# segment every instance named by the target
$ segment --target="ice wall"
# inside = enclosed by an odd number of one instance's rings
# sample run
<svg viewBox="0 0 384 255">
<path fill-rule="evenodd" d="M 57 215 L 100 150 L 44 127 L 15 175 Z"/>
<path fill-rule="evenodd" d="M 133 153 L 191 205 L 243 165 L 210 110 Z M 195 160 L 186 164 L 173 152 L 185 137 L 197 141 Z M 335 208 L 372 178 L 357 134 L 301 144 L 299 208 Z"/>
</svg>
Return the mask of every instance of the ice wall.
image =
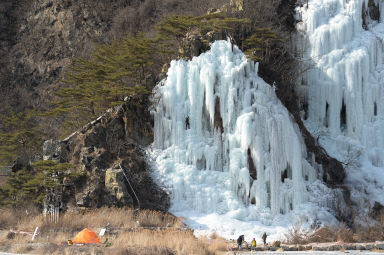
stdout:
<svg viewBox="0 0 384 255">
<path fill-rule="evenodd" d="M 191 225 L 213 229 L 232 237 L 244 230 L 239 226 L 246 224 L 255 234 L 264 228 L 253 229 L 259 224 L 269 225 L 286 223 L 294 220 L 286 218 L 282 220 L 283 215 L 295 216 L 301 213 L 289 214 L 293 211 L 303 211 L 304 220 L 329 218 L 327 212 L 321 209 L 311 210 L 316 206 L 310 204 L 311 199 L 310 190 L 320 194 L 318 187 L 323 184 L 316 182 L 317 173 L 305 159 L 306 153 L 299 130 L 293 122 L 288 112 L 275 95 L 274 88 L 266 83 L 257 75 L 258 64 L 248 60 L 238 48 L 225 41 L 218 41 L 211 45 L 211 50 L 190 61 L 172 61 L 166 79 L 155 88 L 154 133 L 155 139 L 152 154 L 155 161 L 154 167 L 160 181 L 170 193 L 172 204 L 171 211 L 177 215 L 186 217 Z M 318 196 L 316 203 L 324 202 L 324 196 Z M 323 194 L 329 191 L 323 186 Z"/>
<path fill-rule="evenodd" d="M 384 146 L 384 76 L 383 53 L 384 26 L 381 22 L 373 21 L 369 16 L 369 12 L 361 13 L 368 8 L 368 0 L 309 0 L 309 5 L 297 9 L 298 15 L 302 20 L 298 25 L 298 30 L 304 35 L 304 39 L 300 42 L 304 62 L 308 70 L 303 78 L 301 76 L 297 87 L 308 106 L 308 110 L 303 116 L 306 124 L 314 136 L 319 137 L 320 142 L 330 155 L 335 157 L 344 162 L 347 169 L 347 182 L 353 190 L 352 196 L 356 199 L 365 193 L 370 200 L 384 202 Z M 382 0 L 371 0 L 371 4 L 384 5 Z M 366 16 L 367 29 L 363 28 L 363 15 Z"/>
</svg>

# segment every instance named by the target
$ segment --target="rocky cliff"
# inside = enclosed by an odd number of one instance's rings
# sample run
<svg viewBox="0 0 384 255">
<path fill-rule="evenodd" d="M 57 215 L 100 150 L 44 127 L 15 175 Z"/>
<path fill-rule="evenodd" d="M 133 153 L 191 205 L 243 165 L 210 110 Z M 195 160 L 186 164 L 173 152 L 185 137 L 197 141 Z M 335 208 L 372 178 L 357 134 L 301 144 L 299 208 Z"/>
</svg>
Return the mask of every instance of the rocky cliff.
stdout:
<svg viewBox="0 0 384 255">
<path fill-rule="evenodd" d="M 36 105 L 41 101 L 46 99 L 46 88 L 57 82 L 61 72 L 71 61 L 72 57 L 85 55 L 95 42 L 103 42 L 109 39 L 105 35 L 111 28 L 115 11 L 129 5 L 132 1 L 126 0 L 108 1 L 104 0 L 95 2 L 87 0 L 74 1 L 70 0 L 46 0 L 26 1 L 22 0 L 12 1 L 5 0 L 0 3 L 0 91 L 1 99 L 14 108 Z"/>
<path fill-rule="evenodd" d="M 75 188 L 69 186 L 64 189 L 62 208 L 74 209 L 80 207 L 123 206 L 152 209 L 166 211 L 169 206 L 169 200 L 166 193 L 158 188 L 153 181 L 143 148 L 151 144 L 153 139 L 152 127 L 153 121 L 148 110 L 149 103 L 147 97 L 127 98 L 126 104 L 111 109 L 97 119 L 62 141 L 47 140 L 44 145 L 44 159 L 72 163 L 75 172 L 85 171 L 87 177 L 84 183 Z"/>
<path fill-rule="evenodd" d="M 227 0 L 216 0 L 213 4 L 208 1 L 202 1 L 198 4 L 189 1 L 171 0 L 164 1 L 160 0 L 115 0 L 111 1 L 105 0 L 94 1 L 90 0 L 2 0 L 0 4 L 0 100 L 4 102 L 0 107 L 0 112 L 10 105 L 13 109 L 20 110 L 33 106 L 39 106 L 50 98 L 51 91 L 46 88 L 54 90 L 61 76 L 62 72 L 71 62 L 73 57 L 87 56 L 95 43 L 104 43 L 130 33 L 135 33 L 141 30 L 145 31 L 163 16 L 167 14 L 182 13 L 196 13 L 201 14 L 205 12 L 209 6 L 218 4 Z"/>
</svg>

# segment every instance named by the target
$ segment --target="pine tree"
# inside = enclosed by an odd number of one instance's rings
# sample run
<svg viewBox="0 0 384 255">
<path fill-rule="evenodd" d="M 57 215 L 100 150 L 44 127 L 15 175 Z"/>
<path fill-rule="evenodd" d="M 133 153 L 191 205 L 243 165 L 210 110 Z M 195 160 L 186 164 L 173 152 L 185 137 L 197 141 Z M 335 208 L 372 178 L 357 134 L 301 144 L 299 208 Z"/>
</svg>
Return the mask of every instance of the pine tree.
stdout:
<svg viewBox="0 0 384 255">
<path fill-rule="evenodd" d="M 76 172 L 70 164 L 66 163 L 60 163 L 48 160 L 49 161 L 35 161 L 33 164 L 13 173 L 7 180 L 6 185 L 0 189 L 0 196 L 2 205 L 6 205 L 14 207 L 33 204 L 41 207 L 48 194 L 51 194 L 57 192 L 61 192 L 61 190 L 65 184 L 67 185 L 71 184 L 76 185 L 81 179 L 85 177 L 85 172 Z"/>
<path fill-rule="evenodd" d="M 222 13 L 215 13 L 199 16 L 194 16 L 174 15 L 164 18 L 155 26 L 157 33 L 158 38 L 165 40 L 174 39 L 178 40 L 182 38 L 189 32 L 198 29 L 200 34 L 203 35 L 210 31 L 233 31 L 237 26 L 242 25 L 246 25 L 250 24 L 249 19 L 242 19 L 229 17 Z"/>
<path fill-rule="evenodd" d="M 155 27 L 157 34 L 157 40 L 164 43 L 160 44 L 166 52 L 172 52 L 172 48 L 183 48 L 183 39 L 187 34 L 192 32 L 202 36 L 211 31 L 216 32 L 221 32 L 227 34 L 228 37 L 232 37 L 232 33 L 241 26 L 250 26 L 250 20 L 245 18 L 237 18 L 229 17 L 224 13 L 214 13 L 200 16 L 194 16 L 174 15 L 163 18 Z M 206 40 L 202 40 L 208 50 L 210 41 Z"/>
<path fill-rule="evenodd" d="M 82 125 L 94 118 L 111 106 L 123 103 L 124 96 L 142 93 L 150 93 L 143 83 L 153 64 L 152 60 L 155 53 L 154 41 L 150 39 L 145 38 L 141 33 L 133 37 L 128 36 L 118 41 L 114 41 L 110 44 L 96 45 L 93 52 L 89 58 L 81 58 L 75 59 L 73 63 L 65 74 L 64 82 L 66 85 L 60 88 L 57 94 L 58 99 L 54 104 L 55 108 L 47 113 L 51 116 L 56 117 L 60 116 L 65 118 L 63 125 L 65 131 L 72 131 Z"/>
<path fill-rule="evenodd" d="M 271 29 L 267 28 L 255 28 L 251 36 L 246 39 L 243 45 L 245 50 L 244 52 L 246 56 L 254 61 L 263 63 L 268 62 L 271 56 L 271 52 L 275 45 L 279 45 L 284 41 L 276 35 Z"/>
<path fill-rule="evenodd" d="M 41 150 L 44 134 L 41 129 L 38 121 L 39 111 L 35 110 L 26 110 L 26 111 L 17 113 L 11 110 L 10 109 L 9 114 L 0 116 L 0 165 L 10 165 L 19 155 L 23 156 L 30 157 L 36 154 Z"/>
</svg>

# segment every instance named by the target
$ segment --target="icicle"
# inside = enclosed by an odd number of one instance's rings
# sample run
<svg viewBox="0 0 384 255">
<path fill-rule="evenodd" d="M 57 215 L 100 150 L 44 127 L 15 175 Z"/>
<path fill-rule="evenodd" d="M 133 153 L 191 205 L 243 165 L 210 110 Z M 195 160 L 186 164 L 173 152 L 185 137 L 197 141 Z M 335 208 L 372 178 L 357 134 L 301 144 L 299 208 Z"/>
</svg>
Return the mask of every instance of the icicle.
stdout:
<svg viewBox="0 0 384 255">
<path fill-rule="evenodd" d="M 302 44 L 305 60 L 311 59 L 313 68 L 306 74 L 304 80 L 308 89 L 301 89 L 309 94 L 301 96 L 308 99 L 308 119 L 304 122 L 314 135 L 320 136 L 320 142 L 330 155 L 347 164 L 348 176 L 346 180 L 356 197 L 361 196 L 371 201 L 377 201 L 384 203 L 383 193 L 384 189 L 383 167 L 375 158 L 384 158 L 384 146 L 383 142 L 384 124 L 383 102 L 384 98 L 384 75 L 383 56 L 384 26 L 381 22 L 384 14 L 383 1 L 374 1 L 380 8 L 381 20 L 378 24 L 370 20 L 369 0 L 310 0 L 308 9 L 300 8 L 303 20 L 300 28 L 305 37 Z M 363 25 L 363 15 L 367 21 Z M 360 189 L 363 182 L 365 189 Z"/>
<path fill-rule="evenodd" d="M 205 216 L 195 217 L 202 214 L 216 214 L 228 220 L 260 221 L 272 225 L 273 218 L 281 213 L 288 214 L 296 208 L 302 208 L 309 198 L 305 186 L 314 181 L 315 171 L 305 160 L 306 154 L 300 133 L 291 119 L 288 112 L 278 100 L 272 87 L 257 76 L 258 64 L 248 60 L 239 49 L 224 41 L 218 41 L 211 45 L 211 50 L 190 61 L 172 61 L 168 73 L 168 78 L 155 89 L 158 100 L 154 114 L 155 124 L 155 140 L 154 147 L 159 150 L 154 153 L 158 178 L 168 189 L 172 198 L 171 212 L 195 221 L 202 221 Z M 288 164 L 292 168 L 289 181 L 284 184 L 281 180 L 281 175 Z M 227 228 L 221 223 L 209 222 L 212 228 Z M 311 178 L 304 179 L 303 168 Z M 257 171 L 257 176 L 250 171 Z"/>
</svg>

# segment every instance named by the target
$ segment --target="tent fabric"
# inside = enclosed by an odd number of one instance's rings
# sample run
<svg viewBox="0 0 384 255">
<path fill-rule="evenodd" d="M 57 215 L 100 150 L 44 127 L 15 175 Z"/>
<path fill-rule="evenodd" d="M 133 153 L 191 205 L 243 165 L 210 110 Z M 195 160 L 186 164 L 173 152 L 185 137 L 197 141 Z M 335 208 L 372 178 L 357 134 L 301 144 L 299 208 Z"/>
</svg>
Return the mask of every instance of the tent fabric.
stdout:
<svg viewBox="0 0 384 255">
<path fill-rule="evenodd" d="M 85 228 L 77 234 L 73 240 L 73 243 L 100 243 L 100 239 L 98 237 L 95 233 L 87 228 Z"/>
</svg>

